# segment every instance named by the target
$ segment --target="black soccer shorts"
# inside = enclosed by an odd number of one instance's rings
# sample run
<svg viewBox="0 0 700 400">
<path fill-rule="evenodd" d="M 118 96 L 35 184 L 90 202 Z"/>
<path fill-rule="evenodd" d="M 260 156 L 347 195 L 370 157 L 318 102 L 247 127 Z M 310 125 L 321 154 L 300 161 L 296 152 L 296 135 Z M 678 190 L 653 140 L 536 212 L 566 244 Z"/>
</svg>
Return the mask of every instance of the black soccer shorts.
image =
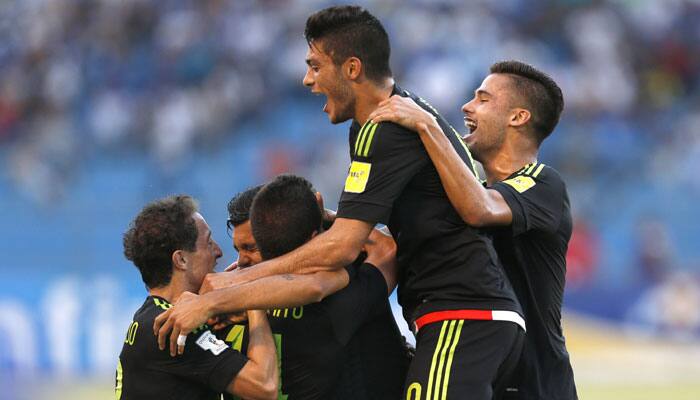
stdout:
<svg viewBox="0 0 700 400">
<path fill-rule="evenodd" d="M 507 321 L 461 320 L 446 320 L 431 323 L 422 327 L 418 333 L 415 356 L 409 368 L 403 396 L 404 400 L 489 400 L 500 397 L 520 357 L 524 338 L 524 331 L 517 324 Z"/>
</svg>

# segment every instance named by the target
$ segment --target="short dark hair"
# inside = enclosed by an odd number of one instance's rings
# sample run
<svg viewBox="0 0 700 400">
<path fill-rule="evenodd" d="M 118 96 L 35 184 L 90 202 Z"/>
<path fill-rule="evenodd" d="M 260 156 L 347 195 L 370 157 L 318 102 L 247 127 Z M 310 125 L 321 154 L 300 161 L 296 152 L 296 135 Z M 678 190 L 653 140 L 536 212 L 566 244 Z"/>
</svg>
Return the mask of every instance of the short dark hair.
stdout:
<svg viewBox="0 0 700 400">
<path fill-rule="evenodd" d="M 552 133 L 558 122 L 564 106 L 563 94 L 556 82 L 547 74 L 528 64 L 517 61 L 502 61 L 493 64 L 490 68 L 490 73 L 509 74 L 518 93 L 526 102 L 525 107 L 531 111 L 532 130 L 539 144 Z"/>
<path fill-rule="evenodd" d="M 324 40 L 324 50 L 332 59 L 336 65 L 340 65 L 351 56 L 361 59 L 366 77 L 375 82 L 393 76 L 389 65 L 390 53 L 390 47 L 388 35 L 379 20 L 365 9 L 358 6 L 333 6 L 316 12 L 307 18 L 304 35 L 310 47 L 315 40 Z"/>
<path fill-rule="evenodd" d="M 142 279 L 148 288 L 155 288 L 164 286 L 170 283 L 172 276 L 172 254 L 177 250 L 195 251 L 198 233 L 193 214 L 198 211 L 197 203 L 192 197 L 185 195 L 176 195 L 157 200 L 146 205 L 130 224 L 123 237 L 124 256 L 135 264 L 141 273 Z"/>
<path fill-rule="evenodd" d="M 229 202 L 227 206 L 228 214 L 227 226 L 230 230 L 233 227 L 239 226 L 249 220 L 250 216 L 250 210 L 254 198 L 264 185 L 261 184 L 248 189 L 235 195 Z"/>
<path fill-rule="evenodd" d="M 253 235 L 263 258 L 269 259 L 283 255 L 299 247 L 310 239 L 314 231 L 320 230 L 322 217 L 311 183 L 301 177 L 293 175 L 280 175 L 262 188 L 253 201 L 250 218 Z"/>
</svg>

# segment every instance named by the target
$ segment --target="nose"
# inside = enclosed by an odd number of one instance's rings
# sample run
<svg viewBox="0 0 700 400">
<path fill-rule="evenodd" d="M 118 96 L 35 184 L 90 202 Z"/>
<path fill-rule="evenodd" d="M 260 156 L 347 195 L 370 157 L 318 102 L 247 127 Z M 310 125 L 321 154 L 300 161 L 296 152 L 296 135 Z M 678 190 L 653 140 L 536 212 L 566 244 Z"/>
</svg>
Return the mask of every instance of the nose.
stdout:
<svg viewBox="0 0 700 400">
<path fill-rule="evenodd" d="M 311 71 L 311 68 L 307 68 L 306 71 L 306 73 L 303 79 L 303 84 L 308 87 L 309 87 L 313 86 L 314 82 Z"/>
<path fill-rule="evenodd" d="M 214 242 L 215 249 L 214 250 L 215 257 L 218 259 L 219 258 L 223 256 L 222 250 L 218 244 L 219 243 Z"/>
<path fill-rule="evenodd" d="M 463 105 L 461 109 L 463 113 L 468 114 L 468 113 L 472 113 L 474 109 L 473 106 L 474 98 Z"/>
<path fill-rule="evenodd" d="M 248 267 L 251 263 L 251 259 L 242 252 L 239 252 L 237 261 L 238 263 L 238 267 L 240 268 L 244 268 Z"/>
</svg>

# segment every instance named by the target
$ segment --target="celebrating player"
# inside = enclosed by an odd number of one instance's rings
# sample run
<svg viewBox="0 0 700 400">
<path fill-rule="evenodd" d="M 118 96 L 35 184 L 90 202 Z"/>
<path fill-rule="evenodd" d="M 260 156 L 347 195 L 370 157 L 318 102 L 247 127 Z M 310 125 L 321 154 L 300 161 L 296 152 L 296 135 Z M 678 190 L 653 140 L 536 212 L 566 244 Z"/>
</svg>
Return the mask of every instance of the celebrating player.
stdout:
<svg viewBox="0 0 700 400">
<path fill-rule="evenodd" d="M 390 237 L 375 231 L 364 262 L 354 263 L 341 270 L 304 275 L 288 275 L 264 278 L 244 285 L 209 292 L 186 304 L 177 304 L 167 314 L 168 322 L 164 322 L 165 313 L 156 324 L 172 322 L 190 327 L 215 314 L 237 311 L 246 307 L 270 307 L 269 316 L 273 334 L 277 337 L 282 379 L 280 395 L 290 399 L 387 399 L 400 397 L 407 365 L 404 343 L 390 309 L 387 296 L 396 285 L 395 245 Z M 283 175 L 263 187 L 254 199 L 249 222 L 235 217 L 234 243 L 237 239 L 235 231 L 248 222 L 256 241 L 246 243 L 259 249 L 249 256 L 252 261 L 280 256 L 298 247 L 316 235 L 321 228 L 321 212 L 309 182 L 300 177 Z M 341 275 L 345 288 L 323 299 L 309 300 L 307 292 L 322 292 L 326 289 L 312 290 L 320 274 Z M 251 197 L 246 191 L 228 204 L 240 216 L 248 213 L 241 204 Z M 227 336 L 235 347 L 244 348 L 242 330 L 235 325 Z M 181 315 L 199 315 L 199 320 L 180 319 Z M 328 275 L 317 282 L 323 284 L 337 278 Z"/>
<path fill-rule="evenodd" d="M 392 121 L 418 133 L 439 173 L 450 200 L 465 221 L 471 225 L 494 227 L 496 249 L 525 312 L 528 328 L 522 356 L 507 392 L 507 398 L 528 399 L 577 399 L 577 393 L 561 324 L 561 311 L 566 269 L 566 252 L 573 227 L 566 187 L 557 171 L 537 161 L 539 147 L 555 128 L 563 108 L 563 98 L 560 88 L 549 76 L 529 65 L 515 61 L 495 63 L 471 100 L 462 107 L 465 117 L 465 124 L 471 133 L 465 140 L 476 159 L 483 163 L 487 179 L 487 187 L 482 186 L 453 149 L 435 118 L 409 99 L 394 96 L 371 114 L 370 119 L 375 122 Z"/>
<path fill-rule="evenodd" d="M 524 324 L 519 305 L 487 235 L 465 223 L 447 198 L 439 176 L 418 136 L 395 124 L 369 122 L 369 114 L 393 94 L 415 99 L 439 121 L 447 140 L 467 166 L 473 165 L 468 150 L 454 130 L 431 107 L 395 84 L 389 66 L 390 47 L 387 34 L 379 21 L 363 8 L 351 6 L 326 8 L 310 16 L 306 24 L 305 35 L 309 45 L 306 60 L 308 67 L 303 82 L 313 93 L 326 96 L 327 102 L 323 109 L 333 124 L 353 119 L 349 137 L 351 164 L 339 205 L 336 221 L 329 230 L 292 252 L 244 270 L 207 278 L 207 285 L 222 287 L 268 275 L 341 268 L 355 259 L 376 223 L 387 224 L 398 244 L 399 282 L 398 297 L 406 319 L 417 331 L 416 355 L 410 367 L 403 398 L 455 398 L 490 399 L 494 390 L 498 390 L 520 353 Z"/>
<path fill-rule="evenodd" d="M 276 363 L 275 347 L 266 315 L 263 311 L 249 311 L 250 342 L 246 356 L 232 349 L 213 335 L 206 325 L 200 327 L 189 335 L 170 339 L 180 347 L 180 355 L 172 358 L 157 342 L 151 329 L 155 318 L 170 307 L 175 300 L 186 301 L 189 291 L 197 291 L 206 274 L 213 271 L 217 261 L 222 254 L 218 244 L 212 239 L 209 227 L 198 211 L 195 201 L 190 196 L 172 196 L 146 205 L 131 224 L 123 239 L 125 256 L 137 266 L 150 294 L 135 315 L 127 333 L 118 364 L 116 380 L 116 399 L 216 399 L 222 391 L 253 399 L 276 399 L 279 378 Z"/>
</svg>

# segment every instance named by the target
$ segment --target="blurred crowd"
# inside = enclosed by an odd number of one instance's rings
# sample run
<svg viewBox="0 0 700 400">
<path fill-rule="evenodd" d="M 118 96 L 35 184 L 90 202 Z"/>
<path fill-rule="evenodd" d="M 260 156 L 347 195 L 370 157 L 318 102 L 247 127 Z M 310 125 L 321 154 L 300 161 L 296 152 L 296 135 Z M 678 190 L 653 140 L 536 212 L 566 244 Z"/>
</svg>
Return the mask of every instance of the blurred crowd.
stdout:
<svg viewBox="0 0 700 400">
<path fill-rule="evenodd" d="M 301 84 L 306 46 L 302 33 L 306 16 L 332 2 L 316 0 L 20 0 L 0 2 L 0 153 L 9 186 L 39 206 L 58 202 L 80 174 L 90 169 L 91 162 L 105 154 L 142 153 L 163 176 L 172 176 L 194 160 L 184 157 L 191 148 L 215 148 L 235 137 L 244 123 L 265 120 L 271 107 L 287 107 L 310 97 Z M 567 178 L 578 221 L 570 256 L 572 285 L 583 284 L 593 275 L 604 249 L 600 243 L 621 232 L 605 232 L 605 221 L 629 200 L 656 190 L 699 198 L 700 141 L 700 0 L 582 0 L 536 1 L 384 0 L 358 2 L 383 20 L 392 41 L 392 70 L 400 83 L 429 100 L 461 130 L 460 106 L 478 85 L 492 62 L 504 59 L 521 59 L 551 73 L 563 88 L 566 104 L 563 121 L 544 149 L 543 160 L 559 169 Z M 635 231 L 639 271 L 651 281 L 661 281 L 674 262 L 672 244 L 656 243 L 660 235 L 649 230 L 672 231 L 667 218 L 663 216 Z M 288 156 L 283 145 L 269 152 L 279 165 L 268 166 L 270 174 L 286 169 L 323 168 L 318 162 L 338 163 L 335 157 Z M 646 240 L 654 243 L 659 252 L 648 254 Z"/>
</svg>

